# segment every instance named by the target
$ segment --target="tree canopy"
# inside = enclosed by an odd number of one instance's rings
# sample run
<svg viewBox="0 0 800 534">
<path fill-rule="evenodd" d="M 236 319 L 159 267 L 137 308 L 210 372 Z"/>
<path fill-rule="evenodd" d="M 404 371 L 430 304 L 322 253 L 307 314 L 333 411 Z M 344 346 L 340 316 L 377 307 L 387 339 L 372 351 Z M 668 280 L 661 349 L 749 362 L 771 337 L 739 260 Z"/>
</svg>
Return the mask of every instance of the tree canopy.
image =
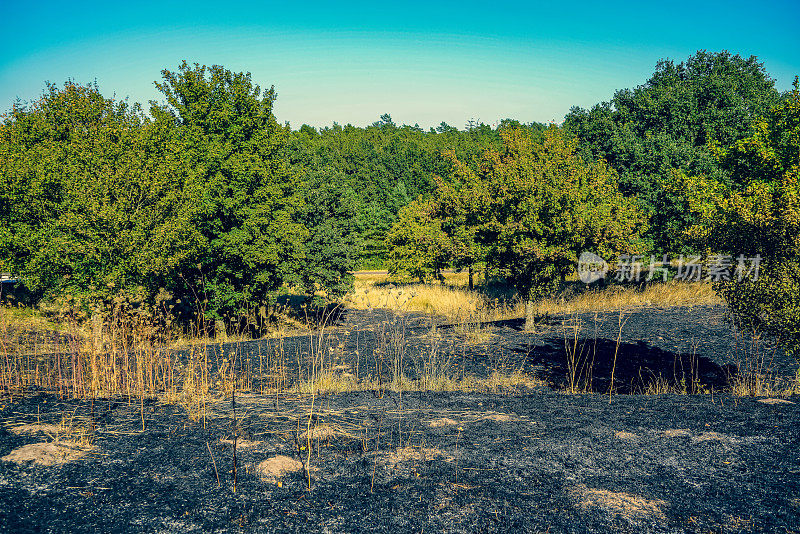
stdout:
<svg viewBox="0 0 800 534">
<path fill-rule="evenodd" d="M 585 162 L 577 152 L 577 142 L 557 126 L 551 126 L 535 138 L 526 130 L 511 128 L 501 131 L 503 146 L 502 151 L 486 151 L 477 171 L 453 158 L 453 176 L 449 182 L 442 181 L 430 201 L 412 203 L 403 213 L 390 234 L 389 241 L 393 245 L 389 270 L 408 273 L 421 278 L 448 265 L 482 261 L 496 268 L 527 302 L 550 291 L 574 269 L 581 251 L 591 251 L 608 256 L 622 252 L 635 252 L 640 245 L 637 240 L 646 225 L 635 204 L 620 194 L 616 184 L 616 174 L 603 161 Z"/>
<path fill-rule="evenodd" d="M 687 230 L 687 235 L 709 250 L 729 255 L 734 271 L 731 277 L 717 282 L 717 289 L 740 325 L 777 337 L 795 352 L 800 348 L 800 93 L 796 78 L 793 91 L 779 104 L 752 123 L 752 135 L 714 151 L 728 179 L 722 180 L 707 176 L 676 175 L 681 185 L 688 193 L 690 208 L 696 216 L 696 223 Z"/>
<path fill-rule="evenodd" d="M 593 158 L 602 158 L 619 173 L 619 186 L 623 194 L 637 199 L 650 218 L 650 229 L 647 235 L 654 249 L 668 254 L 688 251 L 683 232 L 693 221 L 683 198 L 667 186 L 672 178 L 672 169 L 723 179 L 724 175 L 711 149 L 716 144 L 726 146 L 748 135 L 751 123 L 759 115 L 779 101 L 780 95 L 763 66 L 754 56 L 746 59 L 726 52 L 699 52 L 678 64 L 671 60 L 662 60 L 657 63 L 655 72 L 645 83 L 633 89 L 623 89 L 616 92 L 610 101 L 599 103 L 589 110 L 574 107 L 565 118 L 565 127 L 580 138 L 580 152 Z"/>
</svg>

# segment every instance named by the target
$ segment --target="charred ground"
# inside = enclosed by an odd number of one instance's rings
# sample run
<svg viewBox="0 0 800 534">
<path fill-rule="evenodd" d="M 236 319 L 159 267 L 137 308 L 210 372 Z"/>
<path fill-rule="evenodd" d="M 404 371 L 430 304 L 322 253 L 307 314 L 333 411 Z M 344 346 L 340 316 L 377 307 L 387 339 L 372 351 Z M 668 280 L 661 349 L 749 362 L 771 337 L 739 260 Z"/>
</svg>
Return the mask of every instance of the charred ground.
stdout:
<svg viewBox="0 0 800 534">
<path fill-rule="evenodd" d="M 43 424 L 90 428 L 93 447 L 80 459 L 50 467 L 0 461 L 0 525 L 4 531 L 362 531 L 699 532 L 797 532 L 800 525 L 800 399 L 740 398 L 725 393 L 726 383 L 747 349 L 723 321 L 721 308 L 698 307 L 633 312 L 552 317 L 534 333 L 526 333 L 513 321 L 466 331 L 462 325 L 430 324 L 424 316 L 397 316 L 385 311 L 351 312 L 322 339 L 308 333 L 283 340 L 291 377 L 318 344 L 343 373 L 368 372 L 388 345 L 386 337 L 401 332 L 410 375 L 418 368 L 412 364 L 433 345 L 451 362 L 453 374 L 483 376 L 495 368 L 523 369 L 557 388 L 564 386 L 570 345 L 593 362 L 590 383 L 594 393 L 571 394 L 546 386 L 493 392 L 354 392 L 316 396 L 313 409 L 308 395 L 260 395 L 257 381 L 252 392 L 238 395 L 235 418 L 229 397 L 209 405 L 205 416 L 193 421 L 180 406 L 115 399 L 72 401 L 33 391 L 1 403 L 0 457 L 23 445 L 55 439 Z M 642 390 L 646 373 L 657 374 L 704 394 L 621 395 Z M 309 442 L 312 446 L 309 468 L 275 478 L 257 470 L 262 461 L 281 455 L 306 462 Z M 216 347 L 210 362 L 235 349 L 252 366 L 279 341 L 267 340 Z M 768 351 L 771 372 L 789 377 L 797 367 L 778 352 Z M 233 436 L 237 444 L 236 494 L 233 490 Z M 606 395 L 613 366 L 616 395 Z M 33 425 L 29 432 L 18 432 L 21 424 Z"/>
</svg>

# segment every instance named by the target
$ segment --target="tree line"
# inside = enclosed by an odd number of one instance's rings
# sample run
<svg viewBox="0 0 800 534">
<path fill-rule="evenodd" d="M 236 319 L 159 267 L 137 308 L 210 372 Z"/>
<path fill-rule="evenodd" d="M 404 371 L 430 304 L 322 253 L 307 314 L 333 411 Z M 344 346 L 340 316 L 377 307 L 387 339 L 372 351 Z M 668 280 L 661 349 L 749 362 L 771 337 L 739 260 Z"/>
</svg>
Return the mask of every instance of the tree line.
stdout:
<svg viewBox="0 0 800 534">
<path fill-rule="evenodd" d="M 761 284 L 777 279 L 785 290 L 759 285 L 765 306 L 791 307 L 797 276 L 787 266 L 797 249 L 790 237 L 795 211 L 791 187 L 797 173 L 797 88 L 782 95 L 757 58 L 701 51 L 679 63 L 662 59 L 651 77 L 635 88 L 621 90 L 590 109 L 572 108 L 561 126 L 505 120 L 494 127 L 474 123 L 464 130 L 445 124 L 430 129 L 396 124 L 387 113 L 370 126 L 291 127 L 274 116 L 275 88 L 261 89 L 248 74 L 183 62 L 176 71 L 164 70 L 157 85 L 164 102 L 150 102 L 148 109 L 103 97 L 95 85 L 48 85 L 41 99 L 29 104 L 15 103 L 0 125 L 0 269 L 20 275 L 38 298 L 68 298 L 90 304 L 125 297 L 152 306 L 167 306 L 177 315 L 231 316 L 270 304 L 281 287 L 291 285 L 318 299 L 334 299 L 351 289 L 353 269 L 387 267 L 395 276 L 427 280 L 449 267 L 469 269 L 480 264 L 506 280 L 528 301 L 552 290 L 573 268 L 581 250 L 608 255 L 623 253 L 683 253 L 705 250 L 768 255 Z M 737 298 L 751 289 L 732 283 L 719 289 L 750 323 L 774 329 L 788 321 L 764 321 Z M 779 332 L 785 337 L 799 336 L 794 330 Z"/>
</svg>

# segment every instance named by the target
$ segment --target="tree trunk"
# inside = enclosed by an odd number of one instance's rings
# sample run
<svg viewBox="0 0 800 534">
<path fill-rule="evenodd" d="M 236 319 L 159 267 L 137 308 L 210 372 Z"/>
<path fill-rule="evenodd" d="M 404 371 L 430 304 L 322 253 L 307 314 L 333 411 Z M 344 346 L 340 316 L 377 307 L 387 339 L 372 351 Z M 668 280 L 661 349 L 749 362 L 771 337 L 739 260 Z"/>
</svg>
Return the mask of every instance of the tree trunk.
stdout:
<svg viewBox="0 0 800 534">
<path fill-rule="evenodd" d="M 468 269 L 468 286 L 470 290 L 474 290 L 474 285 L 473 276 L 474 274 L 472 265 L 470 265 Z"/>
<path fill-rule="evenodd" d="M 534 310 L 534 302 L 531 296 L 526 298 L 525 305 L 525 321 L 524 330 L 529 332 L 534 330 L 534 326 L 535 317 Z"/>
</svg>

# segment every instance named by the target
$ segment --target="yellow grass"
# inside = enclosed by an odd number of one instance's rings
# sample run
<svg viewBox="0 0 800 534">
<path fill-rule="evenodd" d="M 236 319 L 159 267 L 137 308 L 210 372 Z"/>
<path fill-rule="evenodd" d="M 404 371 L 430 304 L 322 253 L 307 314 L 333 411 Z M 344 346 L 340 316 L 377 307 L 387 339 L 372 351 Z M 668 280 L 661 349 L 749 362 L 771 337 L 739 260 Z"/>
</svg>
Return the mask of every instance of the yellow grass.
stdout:
<svg viewBox="0 0 800 534">
<path fill-rule="evenodd" d="M 31 308 L 6 305 L 0 305 L 0 323 L 3 328 L 18 332 L 34 332 L 55 331 L 62 332 L 68 329 L 66 325 L 53 321 L 40 312 Z"/>
<path fill-rule="evenodd" d="M 358 391 L 373 391 L 383 388 L 389 391 L 397 392 L 422 391 L 433 391 L 446 392 L 450 391 L 469 392 L 494 392 L 513 391 L 523 387 L 530 388 L 546 385 L 544 381 L 520 371 L 504 372 L 493 370 L 488 378 L 483 379 L 473 375 L 467 375 L 463 377 L 454 377 L 446 374 L 424 375 L 416 379 L 404 376 L 382 384 L 374 379 L 366 379 L 358 380 L 350 374 L 342 373 L 323 372 L 314 381 L 304 381 L 295 386 L 294 392 L 301 394 L 317 394 L 338 393 Z"/>
<path fill-rule="evenodd" d="M 355 292 L 347 298 L 346 305 L 359 309 L 382 308 L 403 311 L 414 311 L 446 316 L 449 320 L 460 323 L 524 317 L 524 304 L 518 300 L 491 300 L 478 290 L 471 291 L 462 287 L 455 277 L 463 275 L 450 275 L 457 281 L 451 285 L 431 284 L 415 284 L 401 285 L 385 284 L 385 274 L 356 277 Z M 723 303 L 714 292 L 709 282 L 671 282 L 648 285 L 644 290 L 638 290 L 633 286 L 614 286 L 603 289 L 591 289 L 587 291 L 567 290 L 556 296 L 536 302 L 535 314 L 540 315 L 567 313 L 596 312 L 645 307 L 663 307 L 719 304 Z"/>
<path fill-rule="evenodd" d="M 611 311 L 645 307 L 666 307 L 722 304 L 723 302 L 713 290 L 709 282 L 674 282 L 653 284 L 640 291 L 633 286 L 614 286 L 604 289 L 594 289 L 578 294 L 565 293 L 556 297 L 545 299 L 537 303 L 536 313 L 540 315 L 551 314 Z"/>
<path fill-rule="evenodd" d="M 365 284 L 358 281 L 353 294 L 348 297 L 347 305 L 361 309 L 373 308 L 378 309 L 388 309 L 404 311 L 413 311 L 444 315 L 453 318 L 472 315 L 487 307 L 487 298 L 476 292 L 449 286 L 418 284 L 395 286 Z"/>
<path fill-rule="evenodd" d="M 385 273 L 365 272 L 354 272 L 356 284 L 366 285 L 388 283 L 392 281 L 391 276 Z M 445 280 L 445 285 L 451 286 L 468 287 L 468 274 L 465 270 L 461 272 L 448 272 L 442 273 Z M 477 273 L 473 279 L 476 284 L 481 279 Z"/>
</svg>

